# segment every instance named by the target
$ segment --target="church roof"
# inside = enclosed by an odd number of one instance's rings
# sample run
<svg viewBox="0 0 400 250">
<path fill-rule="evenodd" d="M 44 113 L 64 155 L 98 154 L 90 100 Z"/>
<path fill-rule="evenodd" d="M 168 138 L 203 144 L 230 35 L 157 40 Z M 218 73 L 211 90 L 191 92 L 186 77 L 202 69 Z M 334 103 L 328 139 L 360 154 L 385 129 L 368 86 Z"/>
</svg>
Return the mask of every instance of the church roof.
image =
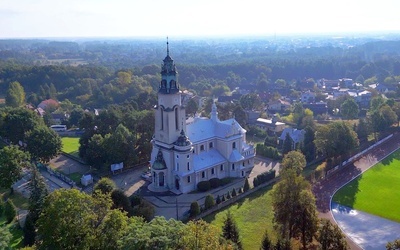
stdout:
<svg viewBox="0 0 400 250">
<path fill-rule="evenodd" d="M 233 150 L 229 158 L 229 161 L 232 162 L 237 162 L 244 159 L 244 158 L 239 152 L 236 148 L 235 150 Z"/>
<path fill-rule="evenodd" d="M 197 155 L 193 155 L 193 164 L 195 169 L 193 170 L 196 172 L 201 171 L 216 165 L 226 162 L 225 158 L 215 149 L 209 149 L 211 150 L 201 152 L 201 153 Z"/>
<path fill-rule="evenodd" d="M 245 133 L 247 131 L 242 128 L 236 120 L 232 118 L 224 121 L 214 120 L 206 118 L 200 117 L 196 117 L 192 123 L 186 125 L 187 135 L 193 143 L 195 143 L 212 138 L 217 137 L 222 139 L 227 138 L 234 136 L 238 136 Z"/>
</svg>

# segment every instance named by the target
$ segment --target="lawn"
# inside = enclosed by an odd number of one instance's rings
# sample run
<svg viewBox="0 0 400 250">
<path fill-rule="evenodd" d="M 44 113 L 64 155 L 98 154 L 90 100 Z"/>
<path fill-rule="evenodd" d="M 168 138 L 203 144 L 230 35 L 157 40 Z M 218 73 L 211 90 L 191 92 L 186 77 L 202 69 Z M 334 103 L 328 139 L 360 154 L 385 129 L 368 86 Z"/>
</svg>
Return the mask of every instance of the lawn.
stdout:
<svg viewBox="0 0 400 250">
<path fill-rule="evenodd" d="M 63 143 L 62 151 L 69 154 L 79 158 L 79 145 L 80 147 L 79 141 L 79 137 L 62 137 L 62 145 Z"/>
<path fill-rule="evenodd" d="M 29 200 L 19 193 L 15 191 L 14 191 L 12 195 L 10 195 L 10 189 L 8 189 L 0 188 L 0 198 L 6 197 L 11 199 L 15 206 L 21 209 L 28 209 L 29 207 Z"/>
<path fill-rule="evenodd" d="M 400 150 L 398 150 L 345 186 L 338 191 L 333 198 L 333 201 L 346 206 L 362 211 L 395 221 L 400 222 L 400 215 L 399 211 L 400 203 L 400 192 L 398 192 L 398 188 L 400 181 Z"/>
<path fill-rule="evenodd" d="M 0 216 L 0 227 L 7 226 L 10 232 L 13 236 L 9 245 L 10 249 L 19 249 L 23 247 L 23 232 L 18 225 L 18 222 L 12 222 L 9 224 L 5 224 L 6 220 L 5 216 Z"/>
<path fill-rule="evenodd" d="M 205 217 L 204 220 L 222 229 L 224 219 L 228 210 L 229 209 L 238 227 L 242 243 L 244 249 L 260 249 L 261 241 L 266 229 L 270 238 L 274 243 L 276 239 L 276 235 L 274 231 L 272 222 L 273 214 L 271 203 L 271 187 L 267 187 L 257 191 L 229 207 L 218 212 Z"/>
</svg>

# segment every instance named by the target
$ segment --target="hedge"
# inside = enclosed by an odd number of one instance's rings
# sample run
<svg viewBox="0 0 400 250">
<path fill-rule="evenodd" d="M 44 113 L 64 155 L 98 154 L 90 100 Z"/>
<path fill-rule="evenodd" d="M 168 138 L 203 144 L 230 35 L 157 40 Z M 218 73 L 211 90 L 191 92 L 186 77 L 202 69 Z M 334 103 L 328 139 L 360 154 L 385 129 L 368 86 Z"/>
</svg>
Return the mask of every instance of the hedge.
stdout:
<svg viewBox="0 0 400 250">
<path fill-rule="evenodd" d="M 270 171 L 262 173 L 263 174 L 256 175 L 258 176 L 254 178 L 253 183 L 254 187 L 258 186 L 259 185 L 267 182 L 275 178 L 276 174 L 275 170 L 270 170 Z"/>
</svg>

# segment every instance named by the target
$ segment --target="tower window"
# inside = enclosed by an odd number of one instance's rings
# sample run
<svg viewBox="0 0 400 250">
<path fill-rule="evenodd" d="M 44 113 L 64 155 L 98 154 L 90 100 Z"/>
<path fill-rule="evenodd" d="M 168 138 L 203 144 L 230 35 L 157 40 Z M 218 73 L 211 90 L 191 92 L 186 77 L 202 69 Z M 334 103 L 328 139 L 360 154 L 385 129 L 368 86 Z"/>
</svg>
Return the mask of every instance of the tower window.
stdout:
<svg viewBox="0 0 400 250">
<path fill-rule="evenodd" d="M 213 167 L 211 170 L 211 174 L 214 175 L 215 173 L 215 169 Z"/>
<path fill-rule="evenodd" d="M 203 171 L 202 174 L 202 178 L 205 178 L 205 171 Z"/>
<path fill-rule="evenodd" d="M 190 176 L 187 176 L 187 182 L 190 183 L 191 181 L 191 180 Z"/>
<path fill-rule="evenodd" d="M 179 130 L 178 113 L 178 108 L 175 108 L 175 120 L 176 130 Z"/>
<path fill-rule="evenodd" d="M 233 142 L 232 145 L 232 149 L 236 149 L 236 142 Z"/>
<path fill-rule="evenodd" d="M 187 166 L 187 170 L 190 171 L 190 163 L 188 161 Z"/>
<path fill-rule="evenodd" d="M 220 167 L 220 171 L 223 171 L 224 169 L 223 164 L 221 164 Z"/>
<path fill-rule="evenodd" d="M 204 145 L 201 145 L 200 147 L 200 151 L 204 151 Z"/>
<path fill-rule="evenodd" d="M 161 108 L 161 113 L 160 111 L 161 117 L 160 116 L 161 120 L 161 129 L 162 131 L 164 127 L 163 116 L 163 111 L 164 113 L 163 108 Z"/>
<path fill-rule="evenodd" d="M 213 148 L 213 142 L 210 142 L 209 144 L 209 148 Z"/>
<path fill-rule="evenodd" d="M 235 164 L 232 164 L 232 170 L 235 170 Z"/>
</svg>

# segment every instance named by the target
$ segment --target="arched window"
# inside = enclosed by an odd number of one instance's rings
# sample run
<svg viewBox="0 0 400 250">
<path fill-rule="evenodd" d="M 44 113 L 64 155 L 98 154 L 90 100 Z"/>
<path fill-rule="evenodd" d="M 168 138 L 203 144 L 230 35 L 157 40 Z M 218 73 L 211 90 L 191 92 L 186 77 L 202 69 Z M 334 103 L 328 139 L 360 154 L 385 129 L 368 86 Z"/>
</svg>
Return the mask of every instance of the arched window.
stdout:
<svg viewBox="0 0 400 250">
<path fill-rule="evenodd" d="M 175 108 L 175 120 L 176 130 L 179 130 L 179 126 L 178 115 L 178 108 Z"/>
<path fill-rule="evenodd" d="M 232 149 L 236 149 L 236 142 L 233 142 L 232 145 Z"/>
<path fill-rule="evenodd" d="M 162 131 L 164 127 L 163 116 L 163 111 L 164 113 L 162 106 L 161 109 L 161 113 L 160 111 L 161 117 L 160 116 L 161 121 L 160 119 L 161 123 L 161 129 Z"/>
<path fill-rule="evenodd" d="M 204 151 L 204 145 L 201 145 L 200 147 L 200 151 Z"/>
</svg>

